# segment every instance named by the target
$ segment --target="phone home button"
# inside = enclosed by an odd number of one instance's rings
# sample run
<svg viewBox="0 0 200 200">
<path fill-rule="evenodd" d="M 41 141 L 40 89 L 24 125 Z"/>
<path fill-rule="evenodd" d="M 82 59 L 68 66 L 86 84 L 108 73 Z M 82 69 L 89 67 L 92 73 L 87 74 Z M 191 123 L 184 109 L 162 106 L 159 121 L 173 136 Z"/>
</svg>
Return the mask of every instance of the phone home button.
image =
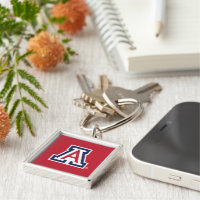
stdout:
<svg viewBox="0 0 200 200">
<path fill-rule="evenodd" d="M 170 173 L 168 178 L 173 180 L 180 181 L 181 181 L 181 177 L 176 175 L 171 174 Z"/>
</svg>

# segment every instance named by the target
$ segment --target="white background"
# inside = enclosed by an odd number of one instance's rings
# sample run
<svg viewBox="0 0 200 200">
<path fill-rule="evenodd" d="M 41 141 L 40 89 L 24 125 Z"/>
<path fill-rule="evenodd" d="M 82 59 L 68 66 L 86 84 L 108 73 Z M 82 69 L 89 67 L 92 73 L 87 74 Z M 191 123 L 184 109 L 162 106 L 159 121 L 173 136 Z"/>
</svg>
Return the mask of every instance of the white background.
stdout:
<svg viewBox="0 0 200 200">
<path fill-rule="evenodd" d="M 4 142 L 0 144 L 0 200 L 26 200 L 81 199 L 93 200 L 100 199 L 168 199 L 186 200 L 191 199 L 196 200 L 200 198 L 200 193 L 187 189 L 147 179 L 133 174 L 127 161 L 131 149 L 172 107 L 178 103 L 186 101 L 200 101 L 200 81 L 198 76 L 193 77 L 137 78 L 137 79 L 125 77 L 110 67 L 94 29 L 88 20 L 88 25 L 82 32 L 75 36 L 71 44 L 80 55 L 74 58 L 69 65 L 61 64 L 56 68 L 49 72 L 42 72 L 32 69 L 28 69 L 30 73 L 34 74 L 42 84 L 45 92 L 41 93 L 48 104 L 49 108 L 40 115 L 34 112 L 30 113 L 35 126 L 36 137 L 32 137 L 24 127 L 24 134 L 21 139 L 16 135 L 15 128 L 12 128 L 9 135 Z M 97 85 L 99 74 L 107 74 L 112 81 L 113 85 L 133 89 L 153 81 L 159 82 L 163 88 L 162 92 L 154 96 L 152 104 L 148 105 L 144 116 L 139 120 L 128 124 L 104 134 L 104 139 L 116 143 L 120 143 L 124 145 L 124 151 L 123 155 L 101 181 L 92 190 L 86 189 L 24 173 L 22 168 L 22 164 L 27 155 L 57 130 L 61 129 L 79 134 L 82 134 L 79 127 L 79 123 L 84 115 L 82 110 L 72 105 L 72 99 L 80 97 L 81 91 L 76 80 L 76 73 L 84 73 Z M 3 82 L 0 78 L 0 85 L 2 86 Z"/>
</svg>

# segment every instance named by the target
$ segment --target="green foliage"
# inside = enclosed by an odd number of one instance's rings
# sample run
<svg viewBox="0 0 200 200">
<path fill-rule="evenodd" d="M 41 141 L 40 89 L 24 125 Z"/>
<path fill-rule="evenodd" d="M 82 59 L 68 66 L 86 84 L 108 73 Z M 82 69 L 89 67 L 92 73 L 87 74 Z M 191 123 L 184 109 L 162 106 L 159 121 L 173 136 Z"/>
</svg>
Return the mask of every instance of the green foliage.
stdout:
<svg viewBox="0 0 200 200">
<path fill-rule="evenodd" d="M 65 3 L 71 1 L 69 0 L 61 0 L 62 3 Z"/>
<path fill-rule="evenodd" d="M 8 52 L 5 56 L 7 59 L 9 66 L 11 64 L 12 58 L 11 53 Z"/>
<path fill-rule="evenodd" d="M 0 75 L 4 73 L 5 72 L 10 70 L 10 67 L 8 67 L 8 61 L 1 62 L 0 60 Z"/>
<path fill-rule="evenodd" d="M 8 73 L 7 78 L 2 90 L 0 92 L 0 99 L 4 97 L 12 85 L 13 80 L 15 75 L 15 72 L 12 70 L 11 69 Z"/>
<path fill-rule="evenodd" d="M 25 109 L 25 105 L 29 106 L 30 107 L 38 112 L 42 112 L 38 105 L 28 98 L 23 96 L 22 95 L 22 90 L 26 91 L 29 95 L 46 108 L 48 108 L 48 107 L 44 101 L 30 86 L 25 83 L 19 81 L 19 76 L 23 79 L 28 80 L 30 84 L 34 86 L 38 89 L 42 89 L 41 85 L 40 84 L 36 79 L 36 78 L 25 71 L 26 70 L 17 69 L 17 66 L 15 66 L 15 72 L 13 67 L 12 67 L 7 75 L 6 81 L 3 88 L 1 92 L 1 96 L 4 97 L 7 93 L 7 95 L 5 99 L 6 101 L 5 110 L 8 111 L 9 105 L 14 95 L 18 88 L 20 98 L 14 101 L 14 102 L 9 112 L 9 116 L 11 120 L 12 119 L 19 106 L 21 101 L 22 109 L 22 110 L 17 113 L 16 118 L 16 130 L 18 135 L 21 136 L 22 134 L 22 125 L 23 121 L 24 121 L 28 128 L 31 134 L 34 135 L 32 124 L 29 116 Z M 20 63 L 19 62 L 24 60 L 31 52 L 26 52 L 28 53 L 21 55 L 23 56 L 16 56 L 16 62 Z M 13 79 L 16 74 L 17 80 L 17 84 L 12 85 Z"/>
<path fill-rule="evenodd" d="M 26 97 L 22 97 L 22 89 L 25 91 L 38 102 L 46 108 L 48 108 L 45 102 L 44 101 L 31 87 L 24 83 L 19 81 L 19 77 L 17 80 L 17 84 L 16 84 L 12 86 L 12 83 L 14 75 L 18 76 L 21 72 L 22 77 L 27 80 L 38 89 L 41 89 L 41 86 L 38 81 L 34 77 L 23 70 L 18 69 L 15 73 L 13 69 L 11 70 L 10 70 L 7 76 L 6 82 L 2 91 L 2 94 L 8 93 L 5 100 L 6 100 L 5 110 L 8 111 L 8 108 L 13 96 L 17 89 L 18 88 L 20 96 L 13 104 L 9 112 L 9 116 L 11 120 L 13 117 L 21 101 L 22 109 L 22 110 L 17 113 L 16 118 L 16 127 L 17 133 L 20 137 L 22 134 L 22 122 L 24 121 L 28 128 L 31 134 L 34 135 L 34 134 L 31 121 L 29 116 L 24 107 L 26 105 L 30 107 L 38 112 L 42 112 L 38 105 L 31 100 Z M 28 55 L 28 54 L 25 56 L 23 55 L 19 57 L 16 57 L 17 60 L 18 58 L 18 62 Z"/>
<path fill-rule="evenodd" d="M 8 107 L 10 102 L 12 98 L 14 93 L 15 93 L 17 87 L 16 83 L 15 85 L 13 85 L 6 97 L 6 102 L 5 109 L 6 113 L 8 111 Z"/>
<path fill-rule="evenodd" d="M 0 66 L 0 75 L 7 71 L 11 70 L 9 69 L 11 68 L 7 67 Z"/>
<path fill-rule="evenodd" d="M 38 112 L 42 111 L 39 106 L 48 107 L 44 100 L 39 96 L 35 89 L 41 90 L 42 86 L 36 78 L 28 72 L 21 68 L 20 64 L 23 62 L 27 67 L 32 67 L 31 63 L 27 60 L 27 56 L 35 52 L 31 51 L 21 53 L 21 43 L 33 37 L 42 31 L 46 31 L 48 26 L 54 26 L 51 24 L 62 24 L 66 19 L 63 17 L 56 18 L 51 15 L 49 4 L 65 3 L 70 0 L 11 0 L 12 9 L 8 9 L 0 4 L 0 73 L 0 77 L 4 72 L 6 81 L 1 89 L 0 87 L 0 99 L 5 100 L 5 109 L 9 114 L 11 120 L 16 120 L 16 131 L 19 136 L 21 136 L 23 123 L 27 126 L 31 134 L 34 135 L 32 121 L 31 123 L 30 117 L 26 109 L 27 106 Z M 65 62 L 69 62 L 69 57 L 78 54 L 69 47 L 67 47 L 64 57 Z M 72 40 L 67 38 L 60 41 L 64 44 L 67 44 Z M 64 35 L 64 30 L 55 30 L 55 34 L 60 34 Z M 37 16 L 40 11 L 42 8 L 41 17 L 43 18 L 40 22 Z M 40 24 L 42 20 L 44 24 Z M 26 97 L 23 95 L 26 93 Z M 31 25 L 32 29 L 29 28 Z"/>
<path fill-rule="evenodd" d="M 9 113 L 9 117 L 11 120 L 20 102 L 20 99 L 17 99 L 14 103 Z"/>
<path fill-rule="evenodd" d="M 68 54 L 72 56 L 77 55 L 79 54 L 74 51 L 69 47 L 67 47 L 66 50 Z"/>
<path fill-rule="evenodd" d="M 25 31 L 27 25 L 26 22 L 22 21 L 17 21 L 16 18 L 11 18 L 12 14 L 9 9 L 8 9 L 4 7 L 0 4 L 0 45 L 5 45 L 4 42 L 5 38 L 9 43 L 13 43 L 11 36 L 16 35 L 21 35 L 22 32 Z"/>
<path fill-rule="evenodd" d="M 65 44 L 70 42 L 72 40 L 68 38 L 67 39 L 63 39 L 62 42 L 62 43 L 66 43 Z"/>
<path fill-rule="evenodd" d="M 25 122 L 29 130 L 33 137 L 35 135 L 33 131 L 33 126 L 29 116 L 27 112 L 26 111 L 25 109 L 24 112 L 24 116 Z"/>
<path fill-rule="evenodd" d="M 51 23 L 59 24 L 63 24 L 65 22 L 66 18 L 64 17 L 59 17 L 55 18 L 57 17 L 54 17 L 50 18 L 50 20 Z"/>
<path fill-rule="evenodd" d="M 25 97 L 22 97 L 22 101 L 33 109 L 37 111 L 37 112 L 41 112 L 41 109 L 36 105 L 38 104 L 36 104 L 29 99 Z"/>
<path fill-rule="evenodd" d="M 68 48 L 67 46 L 66 51 L 64 55 L 64 61 L 67 63 L 69 63 L 69 56 L 72 56 L 77 55 L 79 54 L 74 51 L 69 47 Z M 67 42 L 69 42 L 68 40 Z M 67 39 L 66 38 L 66 40 L 67 40 Z"/>
<path fill-rule="evenodd" d="M 37 25 L 38 27 L 38 23 L 37 19 L 33 19 L 35 20 L 32 20 L 31 25 L 33 29 L 36 29 Z"/>
<path fill-rule="evenodd" d="M 60 29 L 56 32 L 59 34 L 63 35 L 64 33 L 64 31 Z"/>
<path fill-rule="evenodd" d="M 19 111 L 16 117 L 16 125 L 17 133 L 20 137 L 22 134 L 22 125 L 23 115 L 23 111 Z"/>
<path fill-rule="evenodd" d="M 15 100 L 9 112 L 9 116 L 11 120 L 12 120 L 21 102 L 22 110 L 17 113 L 16 118 L 16 130 L 18 135 L 21 136 L 22 134 L 22 122 L 24 121 L 28 128 L 31 134 L 34 135 L 34 134 L 31 121 L 29 116 L 25 109 L 25 105 L 29 106 L 30 107 L 38 112 L 42 112 L 38 105 L 31 100 L 26 97 L 21 96 L 23 95 L 21 90 L 27 91 L 26 92 L 38 102 L 46 108 L 48 108 L 45 102 L 44 101 L 31 87 L 24 83 L 19 80 L 20 77 L 26 80 L 32 85 L 38 89 L 42 89 L 41 85 L 40 84 L 35 77 L 31 75 L 27 72 L 25 70 L 19 69 L 18 69 L 17 65 L 10 67 L 4 86 L 0 93 L 1 98 L 5 97 L 6 93 L 7 95 L 4 101 L 6 101 L 5 110 L 8 111 L 9 105 L 18 87 L 19 95 L 19 99 Z M 18 56 L 19 52 L 17 51 L 13 54 L 15 54 L 15 61 L 18 65 L 21 61 L 25 61 L 27 56 L 33 53 L 34 52 L 30 51 L 22 55 Z M 15 76 L 17 77 L 17 83 L 12 86 L 12 83 Z M 9 62 L 2 62 L 1 64 L 2 66 L 6 66 Z"/>
<path fill-rule="evenodd" d="M 65 53 L 64 56 L 64 60 L 67 64 L 69 61 L 69 57 L 68 53 Z"/>
<path fill-rule="evenodd" d="M 17 63 L 21 60 L 25 59 L 28 55 L 33 54 L 35 53 L 31 50 L 22 55 L 17 57 L 16 59 Z"/>
<path fill-rule="evenodd" d="M 24 34 L 24 39 L 28 40 L 33 37 L 34 37 L 34 34 L 28 33 L 26 34 Z"/>
<path fill-rule="evenodd" d="M 13 8 L 13 12 L 16 17 L 20 17 L 22 19 L 27 21 L 31 21 L 35 20 L 35 19 L 37 15 L 38 12 L 39 14 L 40 9 L 34 1 L 29 0 L 25 0 L 21 2 L 18 0 L 11 0 L 12 8 Z"/>
<path fill-rule="evenodd" d="M 48 30 L 47 29 L 47 25 L 45 24 L 43 24 L 41 28 L 39 28 L 36 32 L 37 34 L 41 32 L 42 31 Z"/>
<path fill-rule="evenodd" d="M 9 9 L 5 7 L 0 4 L 0 18 L 1 20 L 5 19 L 9 14 L 10 16 L 10 10 Z"/>
<path fill-rule="evenodd" d="M 26 79 L 28 81 L 38 89 L 42 89 L 42 87 L 37 79 L 33 76 L 24 70 L 20 69 L 18 69 L 18 72 L 22 79 Z"/>
<path fill-rule="evenodd" d="M 23 60 L 22 60 L 24 64 L 28 67 L 32 67 L 32 66 L 28 60 L 24 58 Z"/>
<path fill-rule="evenodd" d="M 38 1 L 41 7 L 42 6 L 43 6 L 47 4 L 52 4 L 65 3 L 71 0 L 38 0 Z"/>
<path fill-rule="evenodd" d="M 21 81 L 19 84 L 20 88 L 24 89 L 25 91 L 29 93 L 29 95 L 30 95 L 36 100 L 42 104 L 45 108 L 49 108 L 48 107 L 42 98 L 38 96 L 38 94 L 27 85 L 25 83 L 21 83 Z"/>
</svg>

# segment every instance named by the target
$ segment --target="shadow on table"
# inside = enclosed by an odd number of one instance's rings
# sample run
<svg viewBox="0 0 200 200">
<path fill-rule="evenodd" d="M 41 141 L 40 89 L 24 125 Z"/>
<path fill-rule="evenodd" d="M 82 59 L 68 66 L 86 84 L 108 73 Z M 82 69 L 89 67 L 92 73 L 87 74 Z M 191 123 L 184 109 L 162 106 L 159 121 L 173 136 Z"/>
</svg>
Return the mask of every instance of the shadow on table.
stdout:
<svg viewBox="0 0 200 200">
<path fill-rule="evenodd" d="M 92 187 L 92 189 L 96 189 L 96 187 L 101 186 L 99 185 L 104 184 L 105 181 L 107 181 L 107 178 L 111 177 L 111 175 L 112 177 L 115 172 L 116 174 L 118 169 L 119 171 L 119 167 L 120 168 L 124 165 L 124 161 L 125 159 L 120 157 L 112 166 L 110 166 L 109 170 L 101 176 L 100 176 L 98 181 L 97 179 L 97 181 Z"/>
</svg>

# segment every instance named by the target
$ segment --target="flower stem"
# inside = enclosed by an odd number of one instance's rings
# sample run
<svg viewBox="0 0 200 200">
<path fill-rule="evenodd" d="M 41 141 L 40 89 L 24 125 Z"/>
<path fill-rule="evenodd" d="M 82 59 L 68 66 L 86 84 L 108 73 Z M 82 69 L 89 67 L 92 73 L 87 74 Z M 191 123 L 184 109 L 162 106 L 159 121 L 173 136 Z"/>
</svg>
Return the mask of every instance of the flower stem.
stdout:
<svg viewBox="0 0 200 200">
<path fill-rule="evenodd" d="M 17 79 L 16 78 L 17 82 L 17 86 L 19 94 L 19 96 L 22 108 L 23 115 L 25 118 L 25 114 L 24 110 L 25 112 L 24 105 L 22 98 L 22 94 L 20 86 L 20 81 L 19 77 L 18 68 L 17 56 L 16 54 L 14 62 L 15 64 L 14 63 L 15 68 L 15 71 Z M 21 36 L 18 42 L 18 45 L 20 45 L 23 39 L 23 36 Z"/>
<path fill-rule="evenodd" d="M 22 34 L 19 38 L 19 39 L 15 45 L 14 45 L 4 53 L 0 56 L 0 60 L 5 56 L 9 54 L 15 47 L 20 45 L 23 39 L 23 35 Z"/>
<path fill-rule="evenodd" d="M 53 26 L 52 25 L 49 21 L 48 18 L 48 13 L 47 15 L 48 11 L 46 8 L 42 8 L 41 11 L 41 15 L 44 21 L 44 22 L 48 24 L 50 28 L 50 32 L 56 33 L 57 32 L 55 27 Z"/>
</svg>

